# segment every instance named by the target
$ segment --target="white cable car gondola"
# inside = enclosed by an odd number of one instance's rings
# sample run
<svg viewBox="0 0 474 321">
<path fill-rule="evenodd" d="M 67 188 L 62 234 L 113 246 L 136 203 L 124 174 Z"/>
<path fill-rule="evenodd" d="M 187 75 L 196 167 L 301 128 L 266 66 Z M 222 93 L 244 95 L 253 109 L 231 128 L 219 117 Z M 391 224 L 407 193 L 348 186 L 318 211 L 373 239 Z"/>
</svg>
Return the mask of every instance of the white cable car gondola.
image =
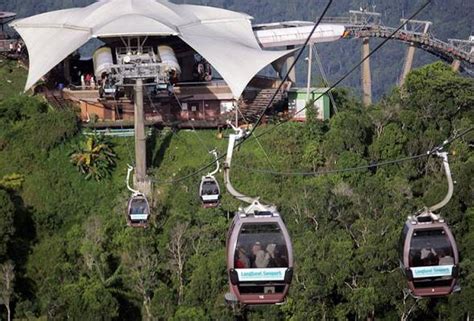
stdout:
<svg viewBox="0 0 474 321">
<path fill-rule="evenodd" d="M 148 226 L 148 222 L 150 214 L 149 204 L 145 195 L 140 193 L 132 195 L 129 201 L 128 206 L 127 224 L 132 227 L 145 228 Z"/>
<path fill-rule="evenodd" d="M 230 167 L 235 141 L 245 137 L 244 130 L 232 126 L 237 133 L 229 136 L 229 143 L 224 170 L 224 179 L 226 187 L 230 194 L 242 201 L 251 204 L 244 209 L 240 208 L 235 214 L 233 221 L 228 231 L 226 246 L 227 250 L 227 268 L 229 280 L 230 293 L 226 293 L 226 301 L 233 306 L 238 305 L 278 304 L 284 302 L 289 290 L 293 274 L 293 258 L 291 238 L 281 217 L 276 207 L 261 204 L 258 199 L 248 197 L 235 190 L 230 181 Z"/>
<path fill-rule="evenodd" d="M 130 174 L 133 170 L 133 167 L 129 166 L 127 176 L 126 183 L 127 181 L 127 187 L 132 193 L 128 203 L 126 220 L 128 226 L 138 228 L 147 228 L 148 226 L 150 215 L 150 207 L 147 199 L 145 195 L 133 189 L 129 185 L 129 180 Z"/>
<path fill-rule="evenodd" d="M 436 152 L 437 156 L 442 157 L 448 183 L 448 192 L 445 198 L 439 203 L 427 209 L 422 213 L 418 215 L 409 217 L 402 232 L 401 239 L 401 266 L 407 278 L 409 290 L 412 295 L 416 297 L 435 297 L 446 296 L 460 289 L 457 285 L 457 281 L 459 269 L 459 255 L 455 239 L 448 225 L 440 216 L 433 213 L 447 204 L 451 198 L 453 193 L 453 184 L 446 151 L 442 153 Z"/>
<path fill-rule="evenodd" d="M 217 152 L 215 150 L 211 152 L 215 157 L 217 166 L 215 170 L 207 175 L 202 177 L 199 189 L 199 194 L 202 204 L 203 208 L 214 208 L 218 206 L 220 202 L 221 194 L 220 188 L 218 182 L 214 176 L 219 170 L 219 164 Z"/>
</svg>

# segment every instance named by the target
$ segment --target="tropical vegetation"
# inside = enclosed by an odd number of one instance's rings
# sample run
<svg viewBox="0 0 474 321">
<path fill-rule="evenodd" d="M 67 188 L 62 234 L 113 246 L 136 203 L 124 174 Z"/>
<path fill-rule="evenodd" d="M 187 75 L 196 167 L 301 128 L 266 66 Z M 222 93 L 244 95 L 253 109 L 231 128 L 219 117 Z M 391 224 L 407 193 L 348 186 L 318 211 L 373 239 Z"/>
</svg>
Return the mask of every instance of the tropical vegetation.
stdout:
<svg viewBox="0 0 474 321">
<path fill-rule="evenodd" d="M 85 175 L 85 179 L 93 178 L 98 181 L 102 180 L 110 175 L 113 169 L 116 164 L 115 160 L 116 156 L 110 144 L 103 136 L 92 134 L 79 143 L 70 158 L 72 163 L 76 166 L 81 173 Z"/>
<path fill-rule="evenodd" d="M 70 163 L 70 157 L 85 140 L 90 146 L 101 146 L 97 138 L 84 138 L 74 112 L 54 110 L 38 98 L 13 94 L 0 102 L 0 273 L 0 318 L 7 319 L 7 311 L 17 320 L 233 320 L 232 312 L 225 306 L 223 296 L 228 290 L 225 263 L 225 238 L 232 214 L 242 204 L 225 193 L 219 209 L 201 209 L 197 193 L 201 173 L 179 180 L 212 161 L 207 149 L 216 148 L 220 154 L 225 152 L 227 141 L 218 138 L 215 131 L 183 131 L 155 129 L 148 141 L 149 175 L 154 179 L 153 217 L 150 229 L 138 230 L 127 227 L 124 214 L 128 195 L 124 181 L 134 141 L 130 138 L 113 138 L 116 167 L 100 180 L 85 180 Z M 462 320 L 474 314 L 474 181 L 473 131 L 446 147 L 456 184 L 454 197 L 441 212 L 452 228 L 461 252 L 461 292 L 446 298 L 416 300 L 407 294 L 405 280 L 399 268 L 397 248 L 400 232 L 407 216 L 428 205 L 432 205 L 444 197 L 447 187 L 440 159 L 424 157 L 396 164 L 324 175 L 297 176 L 271 175 L 255 170 L 272 168 L 278 172 L 324 172 L 366 165 L 423 154 L 446 139 L 474 126 L 474 81 L 457 75 L 440 62 L 411 72 L 403 88 L 395 89 L 375 106 L 365 107 L 343 89 L 334 93 L 339 112 L 326 122 L 317 121 L 310 111 L 308 122 L 266 126 L 258 129 L 256 134 L 268 131 L 258 142 L 251 138 L 236 151 L 231 175 L 236 188 L 250 195 L 260 196 L 264 202 L 276 204 L 283 216 L 293 239 L 296 264 L 294 281 L 286 305 L 249 309 L 240 316 L 249 320 Z M 95 148 L 83 148 L 86 154 Z"/>
</svg>

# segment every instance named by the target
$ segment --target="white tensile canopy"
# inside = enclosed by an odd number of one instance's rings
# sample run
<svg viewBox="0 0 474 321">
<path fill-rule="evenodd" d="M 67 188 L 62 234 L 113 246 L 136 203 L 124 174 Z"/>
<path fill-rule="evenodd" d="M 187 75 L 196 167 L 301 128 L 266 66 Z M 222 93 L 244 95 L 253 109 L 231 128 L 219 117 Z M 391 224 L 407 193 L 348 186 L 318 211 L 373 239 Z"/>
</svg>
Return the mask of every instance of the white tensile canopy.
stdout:
<svg viewBox="0 0 474 321">
<path fill-rule="evenodd" d="M 251 17 L 245 14 L 217 8 L 192 5 L 180 5 L 171 3 L 165 0 L 101 0 L 89 6 L 50 12 L 15 21 L 11 25 L 21 35 L 28 49 L 30 62 L 28 79 L 24 90 L 29 89 L 43 76 L 68 56 L 92 38 L 103 38 L 125 36 L 177 36 L 199 53 L 217 70 L 227 83 L 235 97 L 239 97 L 251 79 L 267 65 L 289 53 L 289 51 L 263 51 L 257 42 L 250 23 Z"/>
</svg>

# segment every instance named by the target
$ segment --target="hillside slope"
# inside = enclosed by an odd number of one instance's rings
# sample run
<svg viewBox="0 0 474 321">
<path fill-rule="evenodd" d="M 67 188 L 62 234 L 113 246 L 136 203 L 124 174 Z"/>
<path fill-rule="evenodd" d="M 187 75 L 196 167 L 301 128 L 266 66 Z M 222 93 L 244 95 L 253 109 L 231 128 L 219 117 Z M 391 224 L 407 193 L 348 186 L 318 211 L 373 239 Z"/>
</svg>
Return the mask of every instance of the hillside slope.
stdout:
<svg viewBox="0 0 474 321">
<path fill-rule="evenodd" d="M 452 171 L 457 182 L 453 199 L 441 212 L 451 225 L 461 252 L 461 293 L 445 298 L 417 301 L 405 294 L 406 283 L 398 267 L 398 238 L 406 216 L 440 200 L 446 192 L 446 182 L 440 161 L 435 158 L 423 158 L 377 168 L 310 176 L 282 176 L 258 171 L 273 168 L 280 172 L 322 172 L 355 167 L 422 154 L 455 133 L 474 126 L 474 82 L 457 76 L 441 64 L 434 64 L 413 72 L 408 79 L 402 96 L 397 91 L 373 108 L 363 109 L 359 101 L 339 92 L 335 93 L 341 111 L 328 122 L 317 122 L 312 114 L 307 124 L 287 123 L 263 136 L 260 141 L 265 151 L 252 138 L 236 151 L 231 177 L 237 189 L 278 206 L 292 236 L 296 265 L 294 282 L 286 305 L 248 310 L 245 315 L 248 320 L 396 319 L 431 320 L 461 320 L 474 312 L 474 255 L 471 250 L 474 245 L 474 173 L 473 132 L 449 146 Z M 148 142 L 150 174 L 156 182 L 152 224 L 148 230 L 135 230 L 126 227 L 124 214 L 128 193 L 125 186 L 126 164 L 133 161 L 133 139 L 115 139 L 111 141 L 117 157 L 117 166 L 110 177 L 101 181 L 86 180 L 70 162 L 70 155 L 83 138 L 73 113 L 53 110 L 34 98 L 13 95 L 0 104 L 0 186 L 6 177 L 16 173 L 24 178 L 22 185 L 0 187 L 0 266 L 12 261 L 15 267 L 16 280 L 11 305 L 15 318 L 22 320 L 46 319 L 53 320 L 233 320 L 231 313 L 224 305 L 223 296 L 228 289 L 225 267 L 225 239 L 231 213 L 242 204 L 224 192 L 221 208 L 209 210 L 201 209 L 197 195 L 200 175 L 196 170 L 211 161 L 207 149 L 216 147 L 221 154 L 225 151 L 227 140 L 218 140 L 214 131 L 190 131 L 156 130 Z M 6 319 L 6 310 L 0 309 L 0 319 Z M 259 128 L 257 134 L 272 127 Z M 175 181 L 193 173 L 188 179 Z"/>
</svg>

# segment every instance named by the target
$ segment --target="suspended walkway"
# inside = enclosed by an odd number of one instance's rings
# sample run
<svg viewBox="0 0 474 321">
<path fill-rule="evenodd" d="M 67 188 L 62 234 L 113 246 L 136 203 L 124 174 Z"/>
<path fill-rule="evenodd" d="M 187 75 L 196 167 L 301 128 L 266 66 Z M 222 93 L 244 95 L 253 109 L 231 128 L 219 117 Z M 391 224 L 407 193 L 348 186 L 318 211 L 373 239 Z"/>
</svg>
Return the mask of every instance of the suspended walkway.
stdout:
<svg viewBox="0 0 474 321">
<path fill-rule="evenodd" d="M 413 20 L 408 22 L 402 30 L 395 32 L 397 28 L 384 26 L 382 22 L 380 13 L 364 11 L 350 11 L 349 17 L 339 17 L 325 18 L 323 23 L 344 25 L 346 30 L 343 38 L 389 38 L 403 42 L 421 49 L 432 54 L 449 63 L 458 62 L 462 63 L 461 69 L 472 75 L 474 70 L 474 38 L 471 36 L 468 40 L 456 39 L 449 39 L 448 42 L 437 39 L 430 31 L 432 24 L 430 21 L 425 21 Z M 401 23 L 406 22 L 402 18 Z"/>
</svg>

